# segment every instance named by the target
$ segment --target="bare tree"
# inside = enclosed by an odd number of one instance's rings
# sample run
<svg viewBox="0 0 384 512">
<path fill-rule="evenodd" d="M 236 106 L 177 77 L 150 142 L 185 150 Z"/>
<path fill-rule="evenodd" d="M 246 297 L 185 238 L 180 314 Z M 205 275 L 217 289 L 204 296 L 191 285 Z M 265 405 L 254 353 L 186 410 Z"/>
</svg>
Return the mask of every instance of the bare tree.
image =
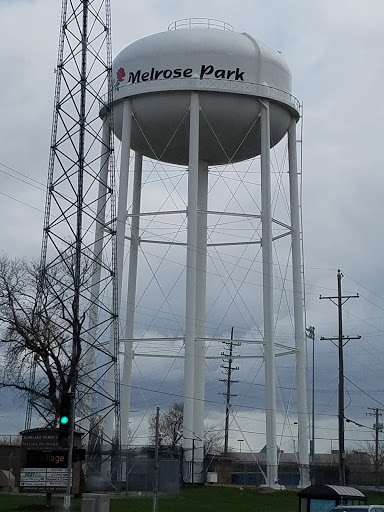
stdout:
<svg viewBox="0 0 384 512">
<path fill-rule="evenodd" d="M 166 445 L 174 449 L 179 445 L 182 438 L 183 416 L 183 403 L 178 403 L 176 402 L 170 406 L 168 410 L 160 412 L 159 423 L 159 439 L 160 445 Z M 148 424 L 151 440 L 155 439 L 156 427 L 156 414 L 154 414 L 148 419 Z"/>
<path fill-rule="evenodd" d="M 73 255 L 69 251 L 61 264 L 51 270 L 47 280 L 38 264 L 16 259 L 12 260 L 3 254 L 0 258 L 0 349 L 4 360 L 0 372 L 0 388 L 11 388 L 18 391 L 22 397 L 28 395 L 32 398 L 35 407 L 46 421 L 47 426 L 55 426 L 58 418 L 61 393 L 69 391 L 72 383 L 82 369 L 79 365 L 82 347 L 78 338 L 75 354 L 73 358 L 74 328 L 79 329 L 85 320 L 86 311 L 81 313 L 81 317 L 75 319 L 72 313 L 74 273 Z M 37 363 L 35 383 L 32 388 L 30 381 L 30 370 L 33 359 Z M 85 284 L 89 278 L 87 269 L 83 269 L 82 278 Z"/>
<path fill-rule="evenodd" d="M 351 448 L 346 450 L 346 460 L 347 464 L 351 466 L 366 467 L 372 464 L 373 459 L 367 450 L 368 442 L 366 446 L 362 444 L 357 448 Z"/>
<path fill-rule="evenodd" d="M 213 454 L 211 455 L 223 453 L 224 449 L 224 439 L 225 431 L 220 425 L 214 424 L 215 425 L 205 426 L 204 433 L 204 450 L 206 454 Z"/>
<path fill-rule="evenodd" d="M 183 435 L 183 402 L 175 402 L 165 411 L 160 411 L 159 426 L 159 434 L 160 444 L 169 446 L 173 449 L 181 443 Z M 204 449 L 205 453 L 218 453 L 222 452 L 223 448 L 224 430 L 216 425 L 205 427 L 204 438 Z M 153 414 L 148 421 L 149 430 L 151 443 L 155 437 L 156 425 L 156 414 Z"/>
<path fill-rule="evenodd" d="M 380 470 L 384 465 L 384 442 L 379 440 L 377 447 L 377 462 L 376 459 L 376 452 L 375 439 L 371 442 L 368 441 L 364 443 L 360 443 L 360 448 L 355 452 L 365 455 L 365 463 L 366 465 L 370 463 L 376 465 L 377 463 L 377 469 Z"/>
</svg>

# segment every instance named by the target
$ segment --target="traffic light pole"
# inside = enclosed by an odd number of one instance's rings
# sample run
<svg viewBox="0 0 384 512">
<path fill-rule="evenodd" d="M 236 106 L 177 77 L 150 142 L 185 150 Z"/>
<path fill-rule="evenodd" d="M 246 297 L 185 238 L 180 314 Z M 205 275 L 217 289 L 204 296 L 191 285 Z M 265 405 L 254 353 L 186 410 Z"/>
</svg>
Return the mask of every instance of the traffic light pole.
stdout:
<svg viewBox="0 0 384 512">
<path fill-rule="evenodd" d="M 66 493 L 64 497 L 64 510 L 70 510 L 71 498 L 72 474 L 72 469 L 73 461 L 72 463 L 74 442 L 75 418 L 75 386 L 72 386 L 71 394 L 71 412 L 70 417 L 69 438 L 68 455 L 67 478 Z"/>
</svg>

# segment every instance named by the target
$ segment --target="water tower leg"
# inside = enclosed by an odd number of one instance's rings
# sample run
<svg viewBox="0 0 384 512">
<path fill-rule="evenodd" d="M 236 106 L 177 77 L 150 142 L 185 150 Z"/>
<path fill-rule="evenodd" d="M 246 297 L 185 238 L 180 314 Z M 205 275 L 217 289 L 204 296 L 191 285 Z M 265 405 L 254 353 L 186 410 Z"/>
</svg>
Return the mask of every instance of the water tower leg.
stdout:
<svg viewBox="0 0 384 512">
<path fill-rule="evenodd" d="M 195 352 L 194 375 L 194 431 L 196 439 L 195 444 L 195 456 L 194 454 L 195 467 L 194 482 L 204 483 L 204 415 L 205 375 L 205 344 L 206 296 L 206 277 L 207 255 L 207 211 L 208 189 L 208 165 L 204 162 L 200 161 L 199 166 L 198 189 L 197 243 L 196 264 L 197 271 L 196 280 L 196 333 Z"/>
<path fill-rule="evenodd" d="M 130 100 L 125 100 L 123 110 L 123 121 L 121 147 L 120 179 L 119 186 L 116 233 L 117 249 L 117 277 L 118 299 L 118 310 L 120 315 L 122 278 L 124 257 L 124 248 L 126 220 L 127 202 L 131 138 L 132 116 L 131 104 Z M 114 396 L 115 383 L 114 380 L 114 372 L 113 368 L 107 373 L 107 391 L 110 396 Z M 113 424 L 112 415 L 107 415 L 105 426 L 105 432 L 107 439 L 112 439 L 113 435 Z M 113 331 L 114 327 L 112 325 L 110 335 L 110 349 L 113 353 L 114 334 Z M 121 414 L 123 420 L 123 409 L 126 416 L 127 412 L 122 408 L 125 404 L 121 403 Z"/>
<path fill-rule="evenodd" d="M 183 436 L 184 459 L 183 464 L 183 476 L 185 482 L 193 482 L 193 472 L 190 467 L 194 457 L 193 450 L 195 442 L 194 421 L 194 371 L 196 328 L 195 320 L 196 316 L 196 273 L 197 233 L 198 180 L 199 160 L 199 98 L 198 93 L 192 92 L 190 106 L 189 158 L 188 175 L 188 200 L 187 233 L 186 281 L 185 345 L 184 382 L 184 403 Z"/>
<path fill-rule="evenodd" d="M 110 154 L 109 147 L 110 149 L 110 128 L 108 120 L 104 120 L 102 134 L 102 138 L 99 179 L 97 210 L 97 221 L 95 225 L 95 238 L 93 250 L 95 257 L 92 270 L 92 278 L 90 294 L 93 299 L 99 297 L 101 276 L 101 265 L 104 240 L 103 233 L 105 222 L 105 209 L 107 201 L 108 189 L 108 169 Z M 90 389 L 93 383 L 92 381 L 95 377 L 92 373 L 95 368 L 95 350 L 92 344 L 97 336 L 96 328 L 98 316 L 99 303 L 94 302 L 90 308 L 89 315 L 87 340 L 88 346 L 85 361 L 85 368 L 88 375 L 85 382 L 86 389 Z M 90 391 L 87 391 L 84 407 L 85 407 L 85 417 L 81 426 L 87 433 L 90 428 L 90 421 L 88 416 L 91 415 L 92 405 L 92 397 Z M 88 442 L 83 437 L 83 442 Z"/>
<path fill-rule="evenodd" d="M 132 340 L 134 335 L 134 321 L 136 301 L 136 292 L 139 240 L 141 197 L 142 169 L 143 156 L 136 151 L 135 158 L 133 188 L 131 234 L 129 261 L 127 301 L 125 332 L 123 337 L 127 340 Z M 126 341 L 124 345 L 124 358 L 122 400 L 122 422 L 121 443 L 124 448 L 128 446 L 129 419 L 131 388 L 132 363 L 133 353 L 133 341 Z"/>
<path fill-rule="evenodd" d="M 266 408 L 266 441 L 267 463 L 267 480 L 266 485 L 273 488 L 278 486 L 277 444 L 276 437 L 276 380 L 274 334 L 273 286 L 273 243 L 271 197 L 270 147 L 270 117 L 268 101 L 261 101 L 261 200 L 262 222 L 262 249 L 263 271 L 263 308 L 264 330 L 264 344 Z"/>
<path fill-rule="evenodd" d="M 306 380 L 306 360 L 304 314 L 304 296 L 302 274 L 302 261 L 300 231 L 300 217 L 299 190 L 297 168 L 296 127 L 296 120 L 292 118 L 288 133 L 289 171 L 290 197 L 291 219 L 292 234 L 291 236 L 292 242 L 293 304 L 296 354 L 296 372 L 298 411 L 298 442 L 299 462 L 300 480 L 299 487 L 304 488 L 310 485 L 309 464 L 309 428 L 307 411 Z"/>
</svg>

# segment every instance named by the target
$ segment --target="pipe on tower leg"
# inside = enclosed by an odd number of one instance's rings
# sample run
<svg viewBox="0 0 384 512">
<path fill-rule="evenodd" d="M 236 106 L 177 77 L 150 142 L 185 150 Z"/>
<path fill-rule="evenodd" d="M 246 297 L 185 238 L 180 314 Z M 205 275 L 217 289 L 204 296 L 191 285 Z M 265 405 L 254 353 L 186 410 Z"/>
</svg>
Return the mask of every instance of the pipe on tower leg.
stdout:
<svg viewBox="0 0 384 512">
<path fill-rule="evenodd" d="M 200 109 L 198 93 L 192 91 L 190 103 L 189 159 L 188 172 L 188 197 L 187 220 L 187 245 L 186 268 L 186 301 L 185 324 L 185 351 L 184 374 L 184 400 L 183 423 L 183 477 L 185 482 L 193 484 L 193 471 L 191 467 L 194 456 L 195 435 L 194 428 L 194 371 L 196 328 L 196 273 L 197 229 L 198 185 L 199 159 L 199 116 Z"/>
<path fill-rule="evenodd" d="M 273 242 L 271 196 L 270 148 L 270 121 L 269 102 L 264 99 L 261 103 L 261 201 L 262 227 L 262 253 L 263 275 L 263 306 L 264 340 L 265 382 L 266 404 L 266 441 L 267 463 L 267 479 L 266 486 L 273 488 L 278 487 L 278 473 L 276 427 L 276 379 L 274 333 L 273 286 Z"/>
<path fill-rule="evenodd" d="M 292 260 L 293 294 L 294 325 L 296 354 L 296 371 L 298 414 L 298 445 L 300 478 L 299 487 L 304 488 L 310 485 L 309 462 L 309 427 L 307 410 L 306 379 L 306 353 L 305 342 L 306 336 L 304 322 L 304 293 L 302 275 L 302 261 L 300 231 L 301 226 L 300 221 L 299 187 L 297 169 L 296 123 L 296 119 L 292 118 L 288 132 L 289 176 L 291 220 Z"/>
<path fill-rule="evenodd" d="M 122 424 L 121 443 L 124 448 L 128 447 L 129 435 L 129 420 L 131 389 L 132 362 L 133 356 L 133 344 L 132 340 L 134 335 L 134 323 L 136 300 L 138 256 L 140 220 L 141 198 L 142 170 L 143 157 L 141 153 L 135 152 L 132 209 L 131 234 L 128 275 L 127 304 L 125 332 L 123 337 L 127 340 L 124 345 L 124 355 L 122 401 Z"/>
<path fill-rule="evenodd" d="M 204 483 L 204 423 L 205 371 L 205 344 L 206 296 L 207 240 L 207 216 L 208 194 L 208 166 L 205 162 L 199 161 L 198 186 L 198 206 L 197 225 L 196 280 L 196 333 L 194 371 L 194 433 L 196 438 L 194 448 L 194 464 L 195 468 L 194 473 L 194 483 Z"/>
<path fill-rule="evenodd" d="M 124 255 L 125 234 L 126 222 L 128 187 L 130 160 L 131 132 L 132 128 L 132 113 L 131 100 L 124 100 L 121 148 L 120 175 L 118 201 L 116 232 L 117 254 L 117 282 L 118 304 L 118 315 L 120 316 L 121 295 Z M 114 378 L 114 371 L 113 367 L 107 372 L 107 384 L 106 388 L 107 392 L 110 396 L 114 396 L 115 385 Z M 113 434 L 113 424 L 112 415 L 108 414 L 106 418 L 104 432 L 105 430 L 106 438 L 112 440 Z M 112 324 L 110 335 L 110 350 L 113 354 L 114 346 L 114 327 Z M 121 403 L 121 418 L 125 413 L 124 408 L 125 404 Z"/>
</svg>

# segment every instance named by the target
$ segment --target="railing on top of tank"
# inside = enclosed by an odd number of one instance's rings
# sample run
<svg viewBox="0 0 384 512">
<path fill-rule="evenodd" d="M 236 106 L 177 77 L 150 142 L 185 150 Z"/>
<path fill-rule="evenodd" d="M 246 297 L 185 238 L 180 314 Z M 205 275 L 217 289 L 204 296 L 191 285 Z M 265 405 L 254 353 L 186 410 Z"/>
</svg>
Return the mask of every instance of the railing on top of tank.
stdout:
<svg viewBox="0 0 384 512">
<path fill-rule="evenodd" d="M 301 105 L 299 101 L 296 97 L 289 93 L 280 89 L 264 84 L 258 84 L 250 82 L 237 82 L 233 80 L 225 80 L 221 79 L 219 80 L 210 78 L 206 78 L 202 80 L 197 80 L 197 83 L 202 85 L 198 88 L 205 89 L 227 90 L 249 93 L 256 96 L 260 96 L 265 98 L 279 101 L 292 106 L 299 112 L 300 112 Z"/>
<path fill-rule="evenodd" d="M 220 29 L 230 31 L 234 31 L 234 27 L 230 24 L 226 22 L 220 20 L 208 18 L 188 18 L 175 21 L 168 26 L 168 30 L 188 29 L 199 28 L 204 27 L 209 29 L 210 28 Z"/>
</svg>

